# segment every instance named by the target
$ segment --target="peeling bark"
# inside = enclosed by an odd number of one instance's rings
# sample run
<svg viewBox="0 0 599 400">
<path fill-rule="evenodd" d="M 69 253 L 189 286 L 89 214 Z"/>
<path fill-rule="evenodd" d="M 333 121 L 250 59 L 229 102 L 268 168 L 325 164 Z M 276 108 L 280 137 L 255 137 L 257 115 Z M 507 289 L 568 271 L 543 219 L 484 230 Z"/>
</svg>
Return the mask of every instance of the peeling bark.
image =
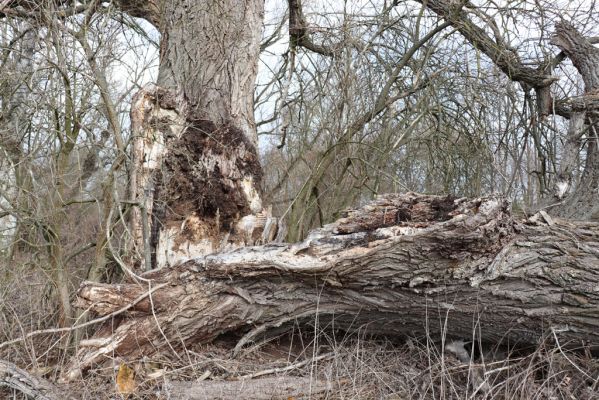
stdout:
<svg viewBox="0 0 599 400">
<path fill-rule="evenodd" d="M 130 190 L 130 199 L 143 206 L 133 211 L 131 219 L 131 230 L 137 254 L 150 254 L 151 258 L 153 266 L 158 268 L 174 264 L 184 259 L 258 241 L 271 215 L 263 209 L 261 197 L 261 169 L 257 148 L 257 137 L 253 114 L 253 99 L 263 15 L 263 2 L 259 0 L 237 1 L 204 1 L 178 0 L 163 3 L 159 27 L 162 35 L 158 86 L 146 88 L 137 95 L 131 111 L 134 138 Z M 143 219 L 144 212 L 151 216 L 144 236 Z M 136 270 L 148 269 L 146 261 L 139 261 Z M 139 7 L 139 2 L 124 2 L 131 8 Z"/>
<path fill-rule="evenodd" d="M 597 310 L 599 306 L 599 224 L 555 221 L 548 216 L 525 223 L 515 222 L 507 211 L 508 203 L 499 197 L 470 200 L 411 194 L 387 195 L 361 209 L 349 211 L 345 218 L 312 233 L 304 242 L 293 245 L 270 245 L 248 248 L 193 259 L 174 267 L 144 274 L 149 284 L 104 285 L 88 282 L 83 283 L 78 293 L 78 305 L 103 315 L 117 311 L 159 284 L 169 283 L 123 313 L 118 321 L 100 329 L 92 340 L 81 342 L 81 348 L 66 376 L 72 379 L 90 367 L 114 356 L 130 359 L 190 343 L 206 343 L 225 333 L 244 335 L 238 349 L 257 335 L 294 321 L 307 322 L 318 316 L 319 323 L 335 329 L 350 330 L 359 329 L 379 334 L 400 335 L 428 333 L 432 336 L 472 337 L 474 331 L 482 340 L 534 343 L 552 330 L 560 340 L 599 346 Z"/>
<path fill-rule="evenodd" d="M 151 248 L 153 265 L 159 267 L 175 264 L 183 259 L 210 253 L 234 246 L 257 242 L 270 218 L 269 212 L 263 210 L 260 195 L 261 168 L 255 146 L 239 128 L 230 124 L 217 125 L 211 120 L 203 119 L 191 110 L 182 110 L 173 91 L 150 86 L 136 95 L 132 110 L 132 127 L 135 137 L 133 145 L 132 168 L 130 175 L 130 197 L 143 206 L 132 210 L 131 221 L 131 231 L 139 253 L 145 253 L 148 242 Z M 143 216 L 144 211 L 151 216 L 149 238 L 144 237 Z"/>
</svg>

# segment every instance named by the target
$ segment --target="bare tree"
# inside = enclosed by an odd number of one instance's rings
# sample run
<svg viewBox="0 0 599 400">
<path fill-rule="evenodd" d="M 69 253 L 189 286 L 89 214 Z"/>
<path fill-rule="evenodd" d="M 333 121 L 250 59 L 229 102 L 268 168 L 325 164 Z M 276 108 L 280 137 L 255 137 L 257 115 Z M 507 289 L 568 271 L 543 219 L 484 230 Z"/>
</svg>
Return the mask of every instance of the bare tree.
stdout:
<svg viewBox="0 0 599 400">
<path fill-rule="evenodd" d="M 124 52 L 122 41 L 111 41 L 112 37 L 123 30 L 123 25 L 112 20 L 110 11 L 104 18 L 93 18 L 90 12 L 81 19 L 64 19 L 67 11 L 49 3 L 30 10 L 17 6 L 17 18 L 2 18 L 3 62 L 5 74 L 2 81 L 2 128 L 0 132 L 0 150 L 3 155 L 1 165 L 4 179 L 0 191 L 0 221 L 7 229 L 2 243 L 3 299 L 3 315 L 19 314 L 21 321 L 9 317 L 2 334 L 10 336 L 19 323 L 28 328 L 55 322 L 56 312 L 54 298 L 58 301 L 58 320 L 62 326 L 70 326 L 77 316 L 71 305 L 73 289 L 84 279 L 101 280 L 115 274 L 115 268 L 107 268 L 112 257 L 107 241 L 112 240 L 104 228 L 108 226 L 117 231 L 120 215 L 112 212 L 117 204 L 112 195 L 123 178 L 126 133 L 120 127 L 127 110 L 122 100 L 131 97 L 131 86 L 117 87 L 109 75 L 113 64 Z M 31 302 L 16 301 L 15 297 L 26 296 L 33 289 L 39 296 L 31 295 Z M 147 66 L 138 63 L 138 75 L 130 74 L 135 82 Z M 95 246 L 96 256 L 89 256 Z M 50 316 L 44 322 L 40 315 Z M 11 8 L 3 8 L 10 14 Z"/>
</svg>

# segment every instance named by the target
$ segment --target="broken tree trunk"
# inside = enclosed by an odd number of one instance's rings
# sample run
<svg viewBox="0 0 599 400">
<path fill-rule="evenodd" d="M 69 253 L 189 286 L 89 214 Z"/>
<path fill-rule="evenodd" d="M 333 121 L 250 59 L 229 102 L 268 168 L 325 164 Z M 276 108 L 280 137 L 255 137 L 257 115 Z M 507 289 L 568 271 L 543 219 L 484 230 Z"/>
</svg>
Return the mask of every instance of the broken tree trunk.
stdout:
<svg viewBox="0 0 599 400">
<path fill-rule="evenodd" d="M 366 331 L 394 335 L 424 334 L 471 338 L 474 331 L 481 340 L 534 343 L 551 331 L 559 340 L 599 345 L 599 223 L 553 221 L 545 212 L 523 223 L 514 221 L 508 211 L 508 202 L 500 198 L 455 199 L 409 193 L 404 195 L 387 195 L 360 209 L 349 211 L 345 218 L 314 232 L 302 243 L 291 245 L 264 245 L 196 258 L 173 267 L 143 274 L 147 282 L 112 285 L 84 282 L 78 293 L 78 306 L 90 309 L 100 315 L 116 314 L 115 320 L 98 330 L 94 338 L 81 342 L 81 348 L 66 375 L 71 379 L 92 366 L 114 356 L 130 359 L 160 351 L 176 351 L 184 344 L 209 342 L 221 334 L 232 333 L 243 335 L 236 350 L 256 336 L 291 322 L 315 322 L 333 329 Z"/>
<path fill-rule="evenodd" d="M 136 272 L 173 265 L 188 258 L 238 246 L 261 237 L 268 217 L 263 210 L 259 190 L 261 171 L 255 142 L 249 139 L 245 133 L 230 122 L 215 123 L 200 112 L 179 101 L 175 91 L 155 86 L 149 86 L 136 94 L 131 111 L 132 129 L 135 135 L 133 142 L 129 195 L 139 206 L 132 210 L 130 224 L 134 248 L 145 256 L 131 266 Z"/>
<path fill-rule="evenodd" d="M 258 141 L 254 119 L 254 95 L 264 9 L 264 0 L 209 0 L 203 1 L 171 0 L 167 1 L 119 1 L 120 6 L 132 15 L 143 17 L 154 24 L 161 34 L 159 72 L 156 86 L 148 86 L 136 94 L 131 107 L 132 153 L 129 175 L 129 200 L 137 206 L 132 209 L 130 220 L 131 244 L 130 269 L 136 272 L 173 265 L 190 257 L 207 254 L 253 242 L 260 238 L 267 220 L 268 210 L 262 209 L 261 186 L 262 173 L 257 147 Z"/>
</svg>

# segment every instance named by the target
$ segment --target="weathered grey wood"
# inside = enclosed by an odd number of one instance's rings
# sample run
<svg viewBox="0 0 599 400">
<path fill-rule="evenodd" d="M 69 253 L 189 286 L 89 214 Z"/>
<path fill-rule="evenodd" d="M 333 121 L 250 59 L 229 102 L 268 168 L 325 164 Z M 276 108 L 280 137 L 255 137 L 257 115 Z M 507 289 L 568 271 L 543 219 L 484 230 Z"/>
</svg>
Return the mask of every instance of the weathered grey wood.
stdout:
<svg viewBox="0 0 599 400">
<path fill-rule="evenodd" d="M 0 360 L 0 386 L 8 387 L 24 394 L 29 398 L 37 400 L 57 400 L 74 399 L 59 390 L 49 382 L 41 378 L 33 376 L 24 370 L 9 362 L 4 360 Z"/>
<path fill-rule="evenodd" d="M 304 242 L 293 245 L 270 245 L 251 247 L 194 259 L 172 268 L 144 274 L 153 286 L 166 282 L 171 283 L 129 309 L 121 321 L 99 330 L 94 339 L 83 342 L 69 372 L 71 378 L 109 356 L 134 357 L 170 349 L 165 338 L 175 347 L 182 342 L 209 342 L 222 333 L 245 334 L 242 344 L 258 334 L 292 321 L 314 321 L 317 315 L 320 323 L 341 329 L 358 329 L 390 335 L 423 334 L 471 337 L 475 331 L 483 340 L 534 343 L 553 331 L 560 340 L 599 346 L 599 224 L 566 222 L 546 215 L 527 223 L 515 222 L 509 214 L 507 202 L 499 197 L 470 200 L 410 194 L 387 195 L 329 226 L 313 232 Z M 85 281 L 78 292 L 78 305 L 104 315 L 119 309 L 148 290 L 149 284 L 104 285 Z"/>
<path fill-rule="evenodd" d="M 171 400 L 203 400 L 207 399 L 216 400 L 240 399 L 269 400 L 297 398 L 310 398 L 315 395 L 321 395 L 331 390 L 333 386 L 326 382 L 306 377 L 283 376 L 279 377 L 236 381 L 218 381 L 184 382 L 175 381 L 167 382 L 164 386 L 163 391 Z"/>
</svg>

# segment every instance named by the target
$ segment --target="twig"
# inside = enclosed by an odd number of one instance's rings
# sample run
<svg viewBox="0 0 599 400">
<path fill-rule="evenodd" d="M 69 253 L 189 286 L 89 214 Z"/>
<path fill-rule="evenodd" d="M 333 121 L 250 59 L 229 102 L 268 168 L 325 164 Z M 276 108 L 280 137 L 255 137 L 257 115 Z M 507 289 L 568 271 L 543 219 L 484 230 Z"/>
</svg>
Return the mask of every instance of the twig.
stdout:
<svg viewBox="0 0 599 400">
<path fill-rule="evenodd" d="M 8 6 L 11 1 L 12 0 L 4 0 L 0 2 L 0 12 L 1 12 Z"/>
<path fill-rule="evenodd" d="M 65 261 L 64 262 L 65 264 L 82 253 L 96 246 L 96 242 L 90 242 L 76 250 L 72 253 L 65 257 Z"/>
<path fill-rule="evenodd" d="M 237 380 L 242 380 L 251 379 L 262 376 L 272 374 L 290 371 L 295 369 L 300 368 L 312 362 L 314 362 L 335 356 L 333 352 L 331 352 L 296 363 L 284 367 L 267 369 L 253 373 L 240 376 Z"/>
<path fill-rule="evenodd" d="M 576 369 L 583 375 L 587 378 L 591 380 L 595 379 L 584 371 L 565 354 L 561 346 L 558 338 L 556 334 L 556 329 L 552 326 L 551 331 L 551 332 L 554 338 L 556 344 L 559 351 L 566 360 Z"/>
</svg>

